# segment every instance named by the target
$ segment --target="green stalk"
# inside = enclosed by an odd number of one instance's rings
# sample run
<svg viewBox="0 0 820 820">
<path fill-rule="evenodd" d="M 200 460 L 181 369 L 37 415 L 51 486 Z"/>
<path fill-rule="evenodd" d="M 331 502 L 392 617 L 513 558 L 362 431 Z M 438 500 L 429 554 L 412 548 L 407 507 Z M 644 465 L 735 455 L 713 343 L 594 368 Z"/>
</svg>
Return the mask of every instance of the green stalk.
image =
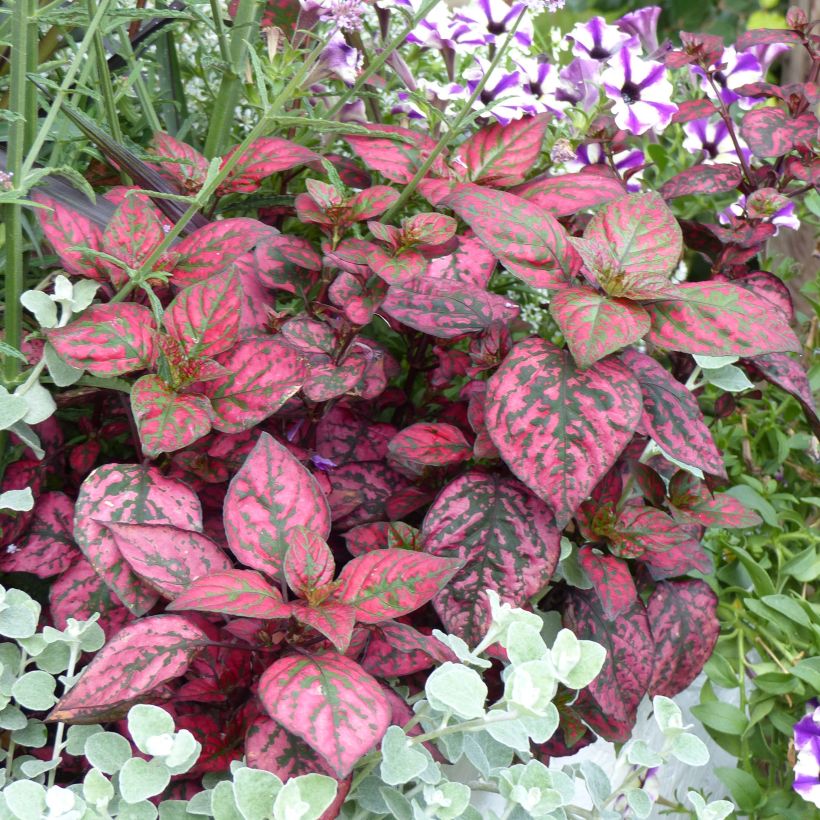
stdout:
<svg viewBox="0 0 820 820">
<path fill-rule="evenodd" d="M 230 57 L 227 69 L 222 78 L 219 91 L 211 115 L 211 121 L 204 147 L 204 155 L 209 158 L 222 154 L 227 146 L 230 138 L 230 124 L 234 122 L 234 115 L 240 96 L 242 84 L 242 75 L 247 54 L 248 43 L 252 42 L 258 28 L 257 20 L 258 0 L 240 0 L 230 37 Z"/>
<path fill-rule="evenodd" d="M 165 130 L 173 136 L 177 136 L 184 121 L 188 116 L 185 93 L 180 77 L 180 68 L 177 50 L 173 32 L 169 31 L 160 37 L 157 43 L 157 60 L 161 68 L 159 75 L 162 95 L 165 101 L 162 107 Z"/>
<path fill-rule="evenodd" d="M 446 132 L 441 138 L 399 197 L 380 219 L 387 224 L 403 207 L 414 192 L 420 181 L 424 179 L 430 169 L 453 137 L 458 134 L 462 123 L 472 112 L 473 105 L 479 98 L 490 76 L 495 69 L 506 52 L 521 22 L 529 10 L 524 7 L 510 30 L 502 46 L 497 50 L 489 67 L 461 111 L 452 122 Z"/>
<path fill-rule="evenodd" d="M 30 41 L 29 27 L 35 24 L 30 21 L 31 0 L 17 0 L 13 6 L 11 34 L 10 111 L 19 116 L 8 126 L 8 144 L 7 169 L 13 185 L 20 186 L 26 174 L 23 163 L 30 126 L 25 117 L 31 116 L 32 107 L 28 97 L 35 92 L 25 79 L 30 60 L 28 53 Z M 22 336 L 22 309 L 20 298 L 24 288 L 26 262 L 25 257 L 22 221 L 22 207 L 18 204 L 9 204 L 2 207 L 3 220 L 5 225 L 5 311 L 4 316 L 5 342 L 20 350 Z M 13 382 L 19 373 L 20 363 L 14 356 L 7 356 L 4 361 L 3 374 L 6 381 Z"/>
<path fill-rule="evenodd" d="M 120 25 L 118 29 L 121 50 L 129 70 L 129 74 L 133 77 L 133 84 L 149 124 L 154 132 L 162 131 L 162 127 L 138 65 L 134 53 L 128 33 L 124 25 Z"/>
</svg>

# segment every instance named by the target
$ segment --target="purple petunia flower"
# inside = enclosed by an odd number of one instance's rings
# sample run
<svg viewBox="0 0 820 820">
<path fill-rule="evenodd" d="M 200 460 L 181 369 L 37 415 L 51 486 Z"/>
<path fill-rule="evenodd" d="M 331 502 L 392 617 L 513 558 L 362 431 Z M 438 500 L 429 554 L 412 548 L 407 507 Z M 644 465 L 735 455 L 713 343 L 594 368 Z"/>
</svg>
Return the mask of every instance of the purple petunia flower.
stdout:
<svg viewBox="0 0 820 820">
<path fill-rule="evenodd" d="M 470 27 L 475 40 L 471 43 L 468 38 L 462 37 L 459 42 L 465 45 L 481 45 L 492 44 L 501 45 L 516 21 L 527 6 L 524 2 L 514 2 L 509 5 L 503 0 L 474 0 L 469 5 L 459 8 L 453 19 Z M 528 14 L 520 23 L 513 37 L 512 45 L 528 50 L 532 46 L 533 26 L 531 18 Z"/>
<path fill-rule="evenodd" d="M 308 85 L 313 85 L 321 79 L 333 75 L 340 77 L 344 82 L 350 85 L 354 84 L 362 66 L 362 55 L 353 47 L 348 45 L 340 31 L 336 32 L 329 40 L 310 76 L 307 82 Z"/>
<path fill-rule="evenodd" d="M 795 778 L 793 785 L 794 790 L 805 800 L 820 808 L 820 706 L 815 699 L 806 704 L 813 710 L 794 726 L 794 740 L 797 753 L 797 761 L 794 768 Z"/>
<path fill-rule="evenodd" d="M 745 54 L 752 54 L 758 61 L 764 76 L 772 64 L 777 58 L 791 49 L 789 45 L 782 43 L 775 43 L 773 44 L 764 44 L 752 46 L 743 52 Z"/>
<path fill-rule="evenodd" d="M 720 100 L 728 106 L 735 102 L 743 109 L 749 109 L 758 102 L 754 99 L 738 95 L 735 90 L 746 84 L 760 81 L 764 79 L 764 73 L 760 63 L 755 55 L 750 52 L 737 53 L 736 49 L 732 46 L 727 46 L 719 62 L 725 66 L 713 75 L 714 82 L 718 89 Z M 703 69 L 698 66 L 689 66 L 692 73 L 699 78 L 701 86 L 710 98 L 715 99 L 715 93 Z"/>
<path fill-rule="evenodd" d="M 506 71 L 497 66 L 489 75 L 480 95 L 474 103 L 476 109 L 490 108 L 483 115 L 493 117 L 503 125 L 532 112 L 534 99 L 523 85 L 520 71 Z M 462 72 L 467 85 L 452 84 L 448 90 L 448 95 L 451 100 L 472 94 L 489 69 L 490 63 L 482 57 L 476 57 L 476 64 Z"/>
<path fill-rule="evenodd" d="M 628 47 L 636 50 L 638 46 L 638 38 L 607 24 L 603 17 L 594 17 L 586 23 L 577 23 L 566 38 L 573 41 L 572 52 L 577 57 L 603 62 L 611 58 L 623 48 Z"/>
<path fill-rule="evenodd" d="M 707 118 L 687 122 L 682 125 L 685 135 L 683 147 L 689 154 L 700 155 L 700 161 L 705 164 L 724 163 L 738 163 L 739 159 L 727 127 L 723 120 L 712 121 Z M 748 161 L 752 154 L 741 137 L 737 135 L 738 142 L 744 159 Z"/>
<path fill-rule="evenodd" d="M 561 84 L 556 90 L 556 99 L 560 102 L 564 102 L 578 106 L 586 111 L 593 110 L 600 100 L 600 62 L 591 59 L 575 58 L 563 69 L 559 73 Z"/>
<path fill-rule="evenodd" d="M 606 95 L 614 102 L 613 111 L 617 126 L 634 134 L 642 134 L 651 129 L 658 131 L 663 130 L 670 122 L 678 107 L 671 100 L 673 88 L 666 75 L 666 69 L 662 63 L 640 59 L 629 48 L 622 48 L 608 64 L 600 76 Z"/>
<path fill-rule="evenodd" d="M 652 54 L 658 49 L 657 24 L 662 9 L 658 6 L 647 6 L 626 14 L 615 21 L 615 25 L 621 32 L 632 37 L 637 37 L 645 53 Z"/>
<path fill-rule="evenodd" d="M 574 158 L 564 164 L 565 172 L 578 172 L 591 165 L 597 165 L 608 166 L 608 161 L 600 143 L 581 144 L 576 150 Z M 618 171 L 622 173 L 641 166 L 645 161 L 644 152 L 638 149 L 630 149 L 613 154 L 613 162 Z M 631 191 L 639 191 L 641 187 L 640 183 L 642 172 L 637 172 L 630 177 L 626 188 Z"/>
<path fill-rule="evenodd" d="M 533 98 L 533 107 L 531 113 L 535 114 L 549 111 L 560 118 L 569 104 L 566 100 L 559 100 L 556 95 L 562 83 L 556 66 L 548 62 L 544 54 L 536 58 L 522 57 L 515 60 L 515 64 L 520 71 L 526 89 Z"/>
<path fill-rule="evenodd" d="M 800 226 L 800 218 L 796 215 L 794 201 L 788 203 L 762 221 L 770 223 L 776 227 L 774 235 L 778 235 L 780 227 L 782 227 L 797 231 Z M 746 208 L 746 195 L 740 195 L 739 199 L 718 214 L 718 219 L 721 224 L 728 225 L 732 224 L 733 220 L 744 215 Z"/>
</svg>

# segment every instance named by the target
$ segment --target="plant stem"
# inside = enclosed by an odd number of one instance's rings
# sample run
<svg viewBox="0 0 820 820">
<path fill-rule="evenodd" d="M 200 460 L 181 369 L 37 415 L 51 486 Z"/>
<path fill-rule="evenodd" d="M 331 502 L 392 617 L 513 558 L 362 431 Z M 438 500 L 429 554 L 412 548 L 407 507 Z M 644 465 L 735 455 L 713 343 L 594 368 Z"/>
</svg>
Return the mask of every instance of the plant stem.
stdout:
<svg viewBox="0 0 820 820">
<path fill-rule="evenodd" d="M 118 143 L 122 143 L 123 137 L 118 118 L 111 77 L 108 67 L 107 58 L 101 32 L 98 26 L 94 33 L 93 42 L 93 49 L 97 72 L 97 79 L 102 92 L 103 106 L 111 135 Z M 96 0 L 87 0 L 88 11 L 89 17 L 93 19 L 96 11 Z"/>
<path fill-rule="evenodd" d="M 230 51 L 228 64 L 222 78 L 219 91 L 212 110 L 210 124 L 203 151 L 204 155 L 209 158 L 221 155 L 227 146 L 230 136 L 230 124 L 234 122 L 236 106 L 239 100 L 242 83 L 242 74 L 247 54 L 248 43 L 252 42 L 258 27 L 256 23 L 258 4 L 258 0 L 240 0 L 230 37 Z"/>
<path fill-rule="evenodd" d="M 65 723 L 61 721 L 56 726 L 52 757 L 52 763 L 56 763 L 61 759 L 61 755 L 64 747 L 63 738 L 65 730 Z M 77 661 L 80 655 L 80 649 L 79 640 L 76 640 L 71 646 L 69 662 L 65 674 L 65 678 L 71 678 L 74 674 Z M 55 765 L 49 770 L 47 785 L 49 789 L 54 785 L 57 772 L 57 766 Z M 64 694 L 71 687 L 67 686 L 64 689 Z"/>
<path fill-rule="evenodd" d="M 383 222 L 388 223 L 404 206 L 415 190 L 420 181 L 424 178 L 449 142 L 459 131 L 464 120 L 471 112 L 474 104 L 479 98 L 490 76 L 506 52 L 518 28 L 524 17 L 529 11 L 525 5 L 514 23 L 501 47 L 497 51 L 490 65 L 461 111 L 451 123 L 446 133 L 441 138 L 399 197 L 381 218 Z"/>
<path fill-rule="evenodd" d="M 162 131 L 162 127 L 159 120 L 150 95 L 138 66 L 127 30 L 123 24 L 118 29 L 121 51 L 131 74 L 134 78 L 134 87 L 144 111 L 147 120 L 154 132 Z"/>
<path fill-rule="evenodd" d="M 708 80 L 718 102 L 718 111 L 727 128 L 728 133 L 732 142 L 742 168 L 745 179 L 750 188 L 754 188 L 753 178 L 750 169 L 741 149 L 734 127 L 734 123 L 728 110 L 720 95 L 720 91 L 716 85 L 712 76 L 707 69 L 705 72 Z"/>
</svg>

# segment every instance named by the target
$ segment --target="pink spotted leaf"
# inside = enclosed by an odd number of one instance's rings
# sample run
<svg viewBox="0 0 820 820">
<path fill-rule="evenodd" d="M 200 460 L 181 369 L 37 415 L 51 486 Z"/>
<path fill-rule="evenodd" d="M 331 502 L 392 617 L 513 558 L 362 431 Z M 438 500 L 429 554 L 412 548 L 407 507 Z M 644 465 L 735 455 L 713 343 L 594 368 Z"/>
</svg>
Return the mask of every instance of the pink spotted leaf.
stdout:
<svg viewBox="0 0 820 820">
<path fill-rule="evenodd" d="M 332 582 L 335 572 L 335 562 L 331 551 L 326 542 L 315 533 L 303 527 L 295 527 L 290 534 L 290 542 L 284 557 L 283 568 L 286 581 L 291 590 L 300 598 L 309 598 L 312 592 L 318 588 L 324 587 Z"/>
<path fill-rule="evenodd" d="M 252 193 L 258 189 L 263 181 L 272 175 L 301 165 L 305 165 L 320 159 L 319 155 L 312 151 L 288 140 L 275 137 L 265 137 L 254 140 L 242 153 L 226 179 L 217 191 L 218 196 L 227 193 Z M 223 159 L 222 168 L 233 157 L 237 149 L 233 148 Z"/>
<path fill-rule="evenodd" d="M 102 250 L 122 261 L 131 268 L 138 268 L 142 263 L 164 239 L 165 233 L 158 211 L 153 204 L 146 196 L 139 194 L 124 197 L 102 234 Z M 121 270 L 118 275 L 125 281 L 125 273 Z"/>
<path fill-rule="evenodd" d="M 328 599 L 312 604 L 305 601 L 296 601 L 290 605 L 290 614 L 296 621 L 317 631 L 331 642 L 336 650 L 342 653 L 347 652 L 350 644 L 356 619 L 356 611 L 353 607 Z"/>
<path fill-rule="evenodd" d="M 471 459 L 472 449 L 459 429 L 452 424 L 419 422 L 404 429 L 390 442 L 389 451 L 392 460 L 412 474 L 421 474 L 426 467 L 445 467 Z"/>
<path fill-rule="evenodd" d="M 442 643 L 433 637 L 422 633 L 408 624 L 387 621 L 372 627 L 365 652 L 360 661 L 365 671 L 384 677 L 390 677 L 406 675 L 429 668 L 438 662 L 455 659 L 450 650 Z"/>
<path fill-rule="evenodd" d="M 622 198 L 626 192 L 623 183 L 613 176 L 594 173 L 582 172 L 556 176 L 544 175 L 516 187 L 512 192 L 536 205 L 554 217 L 568 216 L 613 200 Z"/>
<path fill-rule="evenodd" d="M 578 562 L 593 585 L 594 590 L 600 601 L 604 617 L 613 619 L 627 610 L 638 600 L 637 591 L 628 566 L 624 560 L 611 555 L 601 554 L 588 545 L 578 550 Z"/>
<path fill-rule="evenodd" d="M 689 195 L 715 194 L 733 190 L 739 185 L 742 179 L 742 174 L 739 166 L 728 164 L 699 164 L 690 167 L 678 173 L 662 185 L 660 189 L 661 196 L 667 200 Z"/>
</svg>

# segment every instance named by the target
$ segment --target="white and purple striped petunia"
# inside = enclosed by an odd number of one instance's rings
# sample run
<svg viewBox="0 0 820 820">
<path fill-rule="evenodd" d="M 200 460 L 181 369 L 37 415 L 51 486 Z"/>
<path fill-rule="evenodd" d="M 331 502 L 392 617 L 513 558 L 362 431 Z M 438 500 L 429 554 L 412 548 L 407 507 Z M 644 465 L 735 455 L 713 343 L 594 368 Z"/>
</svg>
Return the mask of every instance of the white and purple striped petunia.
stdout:
<svg viewBox="0 0 820 820">
<path fill-rule="evenodd" d="M 473 0 L 469 4 L 458 9 L 454 17 L 454 22 L 465 24 L 469 29 L 475 39 L 472 43 L 465 35 L 458 41 L 463 45 L 501 45 L 522 13 L 528 8 L 525 2 L 514 2 L 509 5 L 503 0 Z M 527 14 L 521 21 L 513 37 L 512 46 L 528 50 L 533 43 L 533 26 L 531 17 Z"/>
<path fill-rule="evenodd" d="M 533 98 L 533 108 L 531 113 L 535 114 L 549 112 L 561 117 L 570 103 L 565 100 L 559 100 L 556 95 L 562 84 L 557 67 L 548 62 L 544 54 L 536 58 L 522 57 L 514 61 L 521 74 L 525 88 Z"/>
<path fill-rule="evenodd" d="M 720 119 L 714 121 L 706 118 L 686 122 L 683 126 L 685 135 L 683 147 L 689 154 L 700 155 L 700 162 L 705 164 L 724 163 L 739 163 L 739 158 L 725 122 Z M 744 159 L 748 162 L 752 155 L 739 133 L 736 137 Z"/>
<path fill-rule="evenodd" d="M 724 67 L 713 74 L 713 80 L 717 89 L 720 100 L 727 106 L 735 102 L 743 109 L 749 109 L 758 102 L 755 98 L 743 97 L 736 93 L 736 89 L 746 84 L 760 81 L 764 79 L 764 72 L 755 54 L 749 51 L 738 54 L 734 46 L 729 46 L 724 49 L 720 62 Z M 692 65 L 689 70 L 700 80 L 701 86 L 710 98 L 715 99 L 715 92 L 704 71 L 701 67 Z"/>
<path fill-rule="evenodd" d="M 603 62 L 609 59 L 625 47 L 637 50 L 639 42 L 636 36 L 621 31 L 618 27 L 609 25 L 605 21 L 603 17 L 594 17 L 586 23 L 577 23 L 566 38 L 573 42 L 572 53 L 577 57 Z"/>
<path fill-rule="evenodd" d="M 652 55 L 658 48 L 657 24 L 662 9 L 658 6 L 648 6 L 628 13 L 616 20 L 615 25 L 621 32 L 632 37 L 637 37 L 645 54 Z"/>
<path fill-rule="evenodd" d="M 600 99 L 600 70 L 601 64 L 595 60 L 580 58 L 576 58 L 559 72 L 560 85 L 556 90 L 556 99 L 560 102 L 565 102 L 579 107 L 586 111 L 591 111 L 598 103 Z"/>
<path fill-rule="evenodd" d="M 578 172 L 591 165 L 609 166 L 604 150 L 599 143 L 588 143 L 577 146 L 573 159 L 564 163 L 565 172 Z M 622 174 L 626 172 L 639 167 L 645 163 L 644 153 L 639 149 L 629 149 L 613 154 L 613 163 L 618 171 Z M 630 177 L 627 183 L 627 189 L 633 192 L 640 190 L 642 172 L 638 171 Z"/>
<path fill-rule="evenodd" d="M 813 710 L 794 726 L 794 737 L 797 759 L 794 769 L 795 778 L 793 785 L 794 790 L 805 800 L 820 808 L 820 707 L 815 699 L 806 704 Z"/>
<path fill-rule="evenodd" d="M 617 126 L 634 134 L 642 134 L 651 129 L 657 131 L 663 130 L 669 123 L 678 106 L 671 101 L 673 89 L 662 63 L 642 59 L 628 48 L 622 48 L 608 63 L 601 75 L 601 79 L 606 94 L 613 102 L 613 112 Z"/>
<path fill-rule="evenodd" d="M 507 71 L 497 66 L 488 76 L 485 84 L 473 107 L 479 109 L 489 108 L 487 112 L 482 112 L 482 116 L 492 116 L 503 125 L 532 112 L 535 100 L 523 84 L 521 71 Z M 472 94 L 489 70 L 490 62 L 477 56 L 474 65 L 464 70 L 463 75 L 466 85 L 452 84 L 448 90 L 448 99 L 462 98 Z"/>
<path fill-rule="evenodd" d="M 765 217 L 762 221 L 773 224 L 776 229 L 774 235 L 777 236 L 781 227 L 797 231 L 800 227 L 801 222 L 797 215 L 794 202 L 789 202 L 769 216 Z M 743 216 L 746 211 L 746 196 L 741 194 L 736 202 L 729 206 L 718 214 L 718 219 L 721 224 L 731 225 L 736 218 Z"/>
</svg>

